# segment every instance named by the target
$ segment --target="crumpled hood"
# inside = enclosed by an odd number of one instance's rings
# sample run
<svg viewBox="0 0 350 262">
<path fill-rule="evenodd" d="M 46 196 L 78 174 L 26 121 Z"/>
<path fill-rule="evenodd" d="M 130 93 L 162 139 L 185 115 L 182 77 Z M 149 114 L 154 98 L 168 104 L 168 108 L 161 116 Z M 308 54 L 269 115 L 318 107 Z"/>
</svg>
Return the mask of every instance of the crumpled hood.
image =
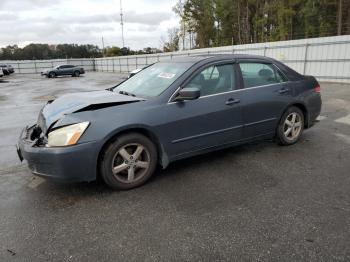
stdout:
<svg viewBox="0 0 350 262">
<path fill-rule="evenodd" d="M 101 91 L 95 91 L 87 92 L 75 93 L 64 95 L 51 102 L 44 106 L 39 115 L 38 124 L 40 126 L 44 133 L 46 133 L 48 128 L 55 122 L 61 118 L 65 115 L 73 113 L 77 111 L 81 111 L 85 108 L 95 105 L 100 105 L 100 108 L 112 106 L 116 106 L 119 104 L 124 104 L 130 102 L 134 102 L 144 100 L 143 98 L 134 97 L 120 94 L 110 91 L 105 90 Z"/>
</svg>

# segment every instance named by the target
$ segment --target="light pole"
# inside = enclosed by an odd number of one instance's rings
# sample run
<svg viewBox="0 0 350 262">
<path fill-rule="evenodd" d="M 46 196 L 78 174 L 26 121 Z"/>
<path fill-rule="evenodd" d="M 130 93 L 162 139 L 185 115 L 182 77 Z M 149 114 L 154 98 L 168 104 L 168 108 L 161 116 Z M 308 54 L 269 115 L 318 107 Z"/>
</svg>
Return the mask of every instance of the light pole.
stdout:
<svg viewBox="0 0 350 262">
<path fill-rule="evenodd" d="M 120 21 L 122 36 L 122 44 L 123 46 L 121 47 L 125 47 L 124 36 L 124 30 L 123 25 L 124 27 L 123 17 L 122 4 L 122 0 L 120 0 Z"/>
</svg>

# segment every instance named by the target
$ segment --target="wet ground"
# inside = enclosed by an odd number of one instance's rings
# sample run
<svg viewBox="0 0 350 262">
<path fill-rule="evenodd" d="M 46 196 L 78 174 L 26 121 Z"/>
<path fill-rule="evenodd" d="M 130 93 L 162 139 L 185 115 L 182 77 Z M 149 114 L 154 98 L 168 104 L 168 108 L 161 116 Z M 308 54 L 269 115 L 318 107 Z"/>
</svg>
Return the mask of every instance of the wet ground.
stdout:
<svg viewBox="0 0 350 262">
<path fill-rule="evenodd" d="M 322 84 L 323 109 L 320 123 L 304 133 L 300 143 L 289 147 L 281 147 L 269 141 L 237 147 L 174 163 L 168 169 L 158 172 L 150 182 L 141 188 L 124 192 L 114 192 L 100 183 L 58 184 L 33 177 L 28 170 L 17 158 L 14 145 L 23 126 L 35 122 L 38 112 L 46 100 L 64 93 L 108 88 L 120 80 L 120 74 L 88 73 L 84 77 L 48 79 L 37 76 L 11 76 L 0 83 L 0 261 L 215 261 L 254 260 L 269 261 L 350 261 L 350 85 L 332 84 Z"/>
</svg>

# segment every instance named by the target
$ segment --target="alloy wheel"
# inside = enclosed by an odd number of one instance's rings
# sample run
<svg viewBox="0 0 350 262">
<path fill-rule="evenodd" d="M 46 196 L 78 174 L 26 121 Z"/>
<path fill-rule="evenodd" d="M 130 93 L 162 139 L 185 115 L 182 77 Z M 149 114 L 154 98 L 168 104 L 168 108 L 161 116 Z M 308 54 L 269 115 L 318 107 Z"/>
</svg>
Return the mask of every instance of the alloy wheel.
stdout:
<svg viewBox="0 0 350 262">
<path fill-rule="evenodd" d="M 302 125 L 303 125 L 302 121 L 302 117 L 297 113 L 295 112 L 291 112 L 286 118 L 283 127 L 283 132 L 286 139 L 290 141 L 295 140 L 299 135 L 302 129 Z"/>
<path fill-rule="evenodd" d="M 124 183 L 132 183 L 136 181 L 141 179 L 147 172 L 150 166 L 150 154 L 147 148 L 140 144 L 135 143 L 133 144 L 128 144 L 120 148 L 114 156 L 112 162 L 112 171 L 115 178 L 120 181 Z"/>
</svg>

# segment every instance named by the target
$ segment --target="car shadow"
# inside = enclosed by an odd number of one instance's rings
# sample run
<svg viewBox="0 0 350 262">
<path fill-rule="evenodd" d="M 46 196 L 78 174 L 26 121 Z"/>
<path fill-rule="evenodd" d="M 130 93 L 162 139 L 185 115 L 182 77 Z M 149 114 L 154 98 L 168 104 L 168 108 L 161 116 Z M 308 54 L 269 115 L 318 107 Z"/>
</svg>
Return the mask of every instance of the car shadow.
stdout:
<svg viewBox="0 0 350 262">
<path fill-rule="evenodd" d="M 200 172 L 199 170 L 204 169 L 212 165 L 216 165 L 221 161 L 229 161 L 236 156 L 237 156 L 251 152 L 259 152 L 265 150 L 265 149 L 274 145 L 271 141 L 262 141 L 260 142 L 254 142 L 234 147 L 223 149 L 208 153 L 176 161 L 177 162 L 172 163 L 165 169 L 158 167 L 155 173 L 147 183 L 139 188 L 123 191 L 113 190 L 106 185 L 100 177 L 95 181 L 91 182 L 69 183 L 63 183 L 47 180 L 40 186 L 41 190 L 51 192 L 53 190 L 60 194 L 60 193 L 64 192 L 75 195 L 86 196 L 100 195 L 102 194 L 107 195 L 138 190 L 146 190 L 147 186 L 151 187 L 155 184 L 161 182 L 167 182 L 166 180 L 172 179 L 176 177 L 176 181 L 181 176 L 186 175 L 186 176 Z M 225 162 L 221 164 L 225 165 Z"/>
<path fill-rule="evenodd" d="M 81 75 L 78 77 L 74 77 L 70 75 L 65 75 L 61 76 L 57 76 L 53 78 L 48 77 L 44 76 L 41 76 L 45 79 L 60 79 L 68 78 L 77 79 L 86 77 L 82 75 Z"/>
<path fill-rule="evenodd" d="M 219 202 L 212 207 L 225 205 L 221 201 L 219 196 L 213 197 L 217 194 L 228 197 L 237 205 L 241 205 L 267 188 L 278 186 L 278 179 L 269 173 L 257 170 L 256 164 L 261 162 L 255 160 L 254 154 L 261 154 L 256 152 L 263 152 L 278 146 L 270 142 L 257 142 L 220 150 L 205 154 L 174 162 L 167 168 L 163 170 L 159 168 L 149 181 L 140 187 L 125 191 L 114 190 L 108 187 L 100 178 L 96 181 L 92 182 L 76 183 L 69 184 L 56 182 L 48 180 L 44 180 L 34 189 L 27 187 L 25 193 L 30 205 L 34 198 L 46 207 L 52 209 L 60 209 L 91 202 L 97 203 L 101 201 L 113 202 L 117 205 L 127 202 L 131 203 L 138 200 L 141 195 L 144 199 L 170 198 L 177 197 L 182 204 L 192 210 L 193 208 L 200 212 L 206 205 L 205 203 Z M 252 159 L 256 166 L 245 163 L 240 163 L 243 158 Z"/>
<path fill-rule="evenodd" d="M 238 156 L 244 153 L 255 152 L 259 152 L 264 150 L 265 148 L 270 147 L 276 145 L 270 140 L 252 142 L 245 144 L 227 148 L 218 150 L 212 152 L 206 153 L 188 158 L 173 162 L 167 168 L 163 170 L 159 168 L 156 173 L 151 180 L 166 179 L 167 176 L 177 175 L 181 173 L 190 168 L 193 169 L 210 165 L 216 164 L 221 160 L 225 161 L 230 159 L 227 158 Z"/>
</svg>

